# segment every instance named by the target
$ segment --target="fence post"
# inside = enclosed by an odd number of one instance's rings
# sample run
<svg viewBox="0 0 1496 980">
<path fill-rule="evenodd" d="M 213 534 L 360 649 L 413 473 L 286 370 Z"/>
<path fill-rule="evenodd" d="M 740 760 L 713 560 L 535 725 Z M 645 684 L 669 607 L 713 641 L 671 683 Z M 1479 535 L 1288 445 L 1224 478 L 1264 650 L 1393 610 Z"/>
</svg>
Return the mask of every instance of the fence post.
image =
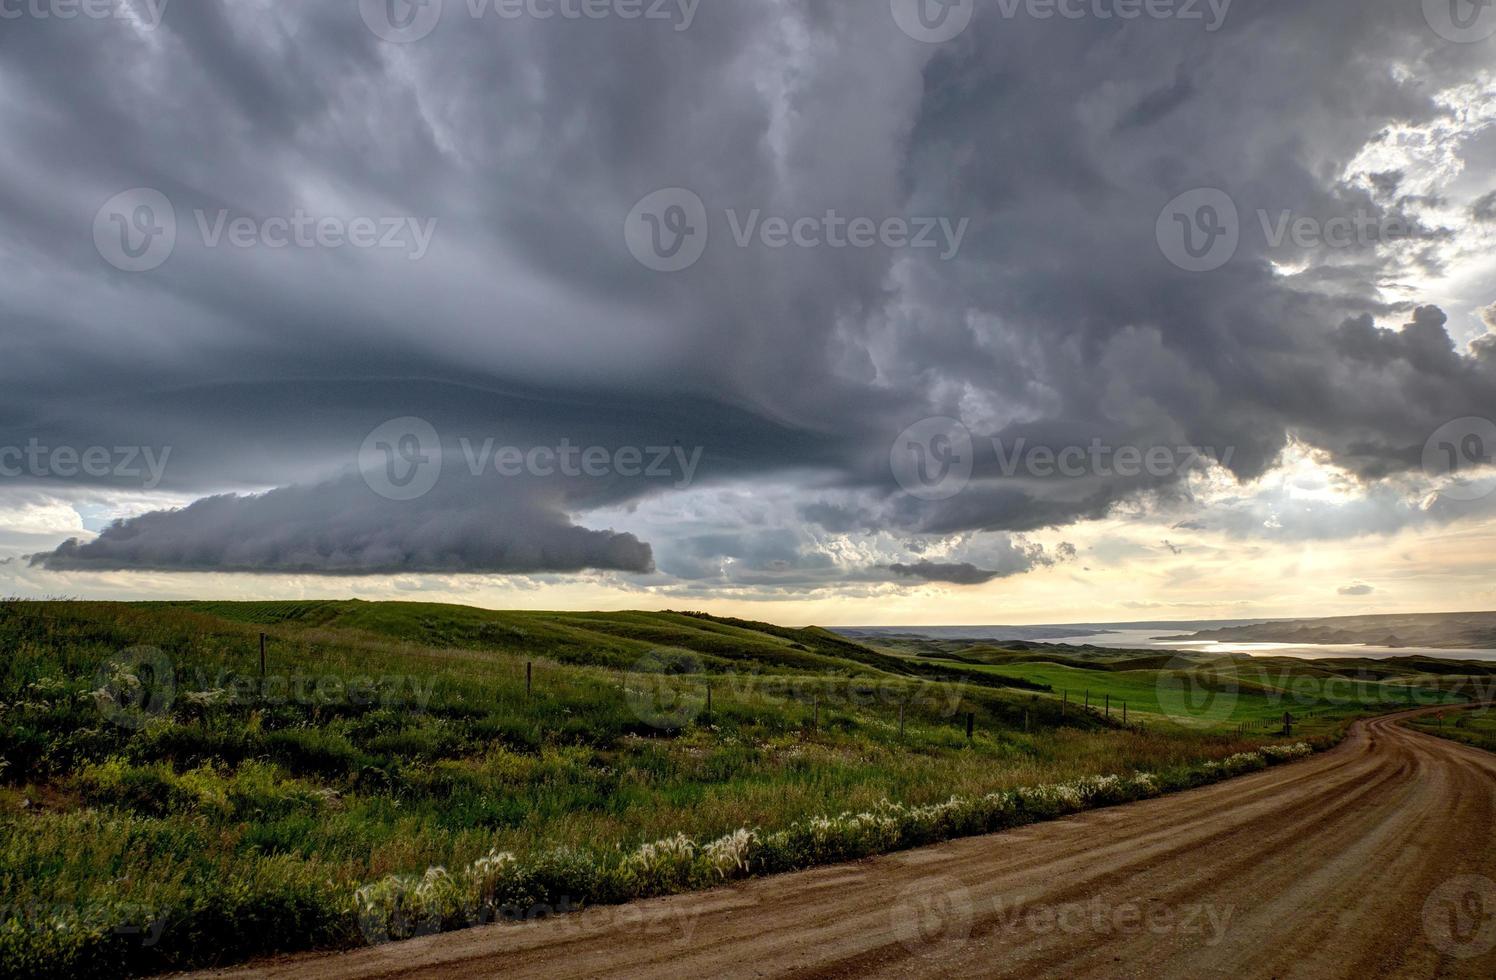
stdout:
<svg viewBox="0 0 1496 980">
<path fill-rule="evenodd" d="M 1030 713 L 1028 709 L 1025 709 L 1024 716 L 1024 727 L 1025 733 L 1030 733 Z"/>
<path fill-rule="evenodd" d="M 1061 718 L 1063 719 L 1066 714 L 1066 710 L 1068 703 L 1068 691 L 1063 691 L 1062 695 Z"/>
<path fill-rule="evenodd" d="M 533 666 L 532 662 L 526 662 L 526 694 L 527 698 L 531 697 L 532 691 L 532 680 Z"/>
<path fill-rule="evenodd" d="M 712 687 L 710 683 L 706 683 L 706 704 L 705 713 L 709 722 L 712 712 Z"/>
<path fill-rule="evenodd" d="M 1124 700 L 1122 707 L 1123 717 L 1123 722 L 1126 726 L 1128 719 L 1128 715 L 1127 704 Z"/>
<path fill-rule="evenodd" d="M 1109 693 L 1105 695 L 1105 717 L 1109 719 L 1110 717 L 1110 698 Z"/>
<path fill-rule="evenodd" d="M 813 730 L 818 731 L 819 725 L 819 697 L 817 696 L 813 698 Z"/>
<path fill-rule="evenodd" d="M 967 719 L 966 732 L 969 743 L 973 739 L 974 731 L 974 712 L 967 712 Z"/>
<path fill-rule="evenodd" d="M 267 666 L 266 652 L 267 636 L 262 631 L 259 635 L 260 673 L 260 678 L 262 682 L 265 680 Z"/>
<path fill-rule="evenodd" d="M 905 727 L 905 706 L 902 702 L 899 706 L 899 722 L 898 731 L 900 740 L 904 739 Z"/>
</svg>

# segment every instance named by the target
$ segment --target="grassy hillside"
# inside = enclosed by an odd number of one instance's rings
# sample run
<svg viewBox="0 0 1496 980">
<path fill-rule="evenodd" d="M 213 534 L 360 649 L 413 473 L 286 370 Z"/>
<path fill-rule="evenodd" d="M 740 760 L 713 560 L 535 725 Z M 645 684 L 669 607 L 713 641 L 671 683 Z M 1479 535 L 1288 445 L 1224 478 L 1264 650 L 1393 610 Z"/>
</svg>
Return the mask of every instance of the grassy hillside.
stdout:
<svg viewBox="0 0 1496 980">
<path fill-rule="evenodd" d="M 1188 638 L 1263 642 L 1357 644 L 1460 649 L 1496 649 L 1496 612 L 1395 614 L 1367 615 L 1277 621 L 1200 631 Z"/>
<path fill-rule="evenodd" d="M 1061 706 L 1039 675 L 1012 681 L 998 667 L 926 662 L 862 646 L 827 633 L 683 614 L 502 613 L 448 606 L 346 602 L 108 604 L 0 602 L 0 894 L 0 976 L 113 976 L 232 961 L 267 952 L 352 945 L 491 918 L 502 905 L 566 907 L 627 899 L 989 830 L 1266 765 L 1258 740 L 1218 731 L 1142 730 Z"/>
<path fill-rule="evenodd" d="M 436 648 L 458 648 L 549 658 L 559 663 L 627 669 L 648 657 L 672 673 L 801 672 L 853 676 L 871 672 L 937 679 L 959 679 L 953 672 L 937 664 L 917 663 L 878 652 L 820 629 L 793 629 L 690 613 L 562 613 L 506 612 L 450 605 L 340 601 L 233 603 L 180 603 L 163 605 L 263 627 L 320 628 L 359 632 Z M 1035 687 L 1024 679 L 989 678 L 989 686 Z"/>
</svg>

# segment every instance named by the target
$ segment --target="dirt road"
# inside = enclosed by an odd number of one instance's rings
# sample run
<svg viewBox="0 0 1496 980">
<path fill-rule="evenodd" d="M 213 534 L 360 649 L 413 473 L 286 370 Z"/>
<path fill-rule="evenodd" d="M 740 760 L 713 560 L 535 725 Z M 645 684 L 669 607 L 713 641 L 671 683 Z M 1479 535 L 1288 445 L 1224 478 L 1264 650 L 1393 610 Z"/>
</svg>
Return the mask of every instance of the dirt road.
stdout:
<svg viewBox="0 0 1496 980">
<path fill-rule="evenodd" d="M 494 926 L 337 955 L 292 957 L 225 975 L 304 980 L 387 977 L 897 977 L 922 976 L 1189 977 L 1496 977 L 1496 756 L 1407 730 L 1393 716 L 1359 724 L 1340 748 L 1308 760 L 1203 789 L 989 836 L 688 895 L 517 925 Z"/>
</svg>

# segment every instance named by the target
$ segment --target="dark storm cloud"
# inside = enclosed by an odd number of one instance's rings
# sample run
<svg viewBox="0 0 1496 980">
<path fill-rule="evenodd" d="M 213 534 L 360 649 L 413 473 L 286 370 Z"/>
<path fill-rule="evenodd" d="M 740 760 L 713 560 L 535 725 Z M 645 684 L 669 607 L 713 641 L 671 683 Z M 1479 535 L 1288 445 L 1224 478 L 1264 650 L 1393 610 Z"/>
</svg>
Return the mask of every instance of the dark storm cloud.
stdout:
<svg viewBox="0 0 1496 980">
<path fill-rule="evenodd" d="M 351 575 L 408 572 L 455 573 L 524 573 L 602 569 L 641 573 L 653 571 L 651 548 L 631 535 L 577 528 L 563 514 L 532 501 L 477 494 L 438 494 L 414 508 L 408 502 L 381 498 L 355 477 L 339 482 L 281 489 L 254 496 L 221 495 L 202 499 L 181 510 L 151 513 L 114 523 L 92 542 L 69 541 L 51 553 L 32 557 L 32 564 L 55 570 L 104 570 L 133 569 Z"/>
<path fill-rule="evenodd" d="M 900 35 L 883 4 L 841 0 L 786 5 L 704 1 L 689 30 L 639 21 L 471 20 L 456 2 L 429 38 L 394 46 L 365 29 L 357 5 L 175 2 L 154 32 L 115 21 L 8 20 L 0 37 L 0 253 L 12 271 L 0 294 L 7 355 L 0 370 L 0 445 L 39 436 L 53 442 L 174 447 L 163 489 L 194 495 L 282 487 L 266 497 L 221 498 L 141 518 L 41 560 L 49 567 L 183 567 L 333 571 L 646 569 L 651 553 L 641 542 L 580 527 L 590 509 L 625 505 L 677 489 L 651 480 L 553 481 L 507 505 L 498 480 L 471 480 L 397 509 L 357 498 L 337 478 L 369 431 L 392 416 L 425 417 L 448 439 L 704 447 L 703 483 L 773 474 L 843 498 L 805 504 L 802 519 L 834 533 L 1022 532 L 1105 516 L 1123 504 L 1186 494 L 1183 475 L 1036 480 L 981 457 L 967 491 L 933 503 L 903 493 L 888 466 L 895 435 L 925 416 L 959 417 L 982 445 L 996 438 L 1058 448 L 1099 438 L 1135 445 L 1230 447 L 1233 473 L 1257 477 L 1296 436 L 1370 480 L 1417 469 L 1425 440 L 1442 423 L 1496 406 L 1496 354 L 1456 350 L 1440 310 L 1388 304 L 1375 285 L 1445 261 L 1440 229 L 1419 227 L 1418 249 L 1396 260 L 1376 248 L 1294 254 L 1295 275 L 1275 271 L 1254 214 L 1398 213 L 1414 196 L 1402 171 L 1347 188 L 1328 175 L 1389 126 L 1447 115 L 1431 96 L 1482 67 L 1480 46 L 1443 43 L 1411 4 L 1390 0 L 1240 4 L 1217 33 L 1185 22 L 1009 19 L 985 4 L 965 35 L 939 46 Z M 726 209 L 784 216 L 943 216 L 971 227 L 958 254 L 945 261 L 917 250 L 738 247 Z M 295 211 L 435 222 L 430 250 L 417 262 L 396 251 L 206 247 L 197 212 L 277 219 Z M 670 276 L 645 270 L 624 248 L 623 220 L 640 197 L 667 186 L 691 187 L 707 203 L 713 237 L 698 265 Z M 1153 237 L 1163 204 L 1198 185 L 1229 190 L 1246 225 L 1237 258 L 1210 274 L 1185 273 L 1165 262 Z M 178 211 L 178 247 L 158 270 L 130 274 L 102 262 L 91 233 L 101 203 L 135 186 L 161 190 Z M 816 548 L 763 535 L 746 553 L 764 583 L 824 574 Z M 682 578 L 709 576 L 742 540 L 707 536 L 670 552 Z"/>
<path fill-rule="evenodd" d="M 1074 560 L 1077 553 L 1072 545 L 1063 542 L 1050 554 L 1042 546 L 1009 537 L 997 537 L 984 540 L 981 557 L 982 567 L 974 562 L 962 562 L 926 560 L 910 563 L 901 562 L 889 564 L 886 569 L 897 577 L 962 585 L 977 585 Z"/>
<path fill-rule="evenodd" d="M 1003 573 L 978 568 L 970 563 L 944 563 L 920 562 L 913 564 L 905 564 L 899 563 L 888 566 L 888 570 L 901 577 L 919 579 L 924 581 L 943 582 L 961 585 L 973 585 L 984 584 L 1000 577 Z"/>
</svg>

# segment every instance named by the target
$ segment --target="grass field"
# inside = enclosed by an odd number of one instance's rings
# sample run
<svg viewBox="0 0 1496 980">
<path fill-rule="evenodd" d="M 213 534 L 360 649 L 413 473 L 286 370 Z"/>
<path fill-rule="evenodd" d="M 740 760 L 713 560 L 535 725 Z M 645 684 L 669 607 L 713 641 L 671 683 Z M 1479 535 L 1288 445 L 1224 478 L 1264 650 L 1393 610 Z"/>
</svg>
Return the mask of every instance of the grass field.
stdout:
<svg viewBox="0 0 1496 980">
<path fill-rule="evenodd" d="M 1349 719 L 1371 712 L 1496 699 L 1496 664 L 1419 657 L 1381 659 L 1343 658 L 1312 660 L 1288 657 L 1219 656 L 1184 652 L 1134 651 L 1085 646 L 1019 644 L 1017 649 L 998 648 L 984 641 L 897 637 L 882 645 L 881 652 L 926 664 L 939 664 L 977 676 L 999 676 L 1047 688 L 1045 700 L 1058 698 L 1110 712 L 1148 726 L 1175 725 L 1201 730 L 1281 730 L 1285 713 L 1293 718 L 1295 731 L 1316 734 L 1335 731 Z"/>
<path fill-rule="evenodd" d="M 981 832 L 1209 781 L 1285 758 L 1270 730 L 1244 732 L 1231 714 L 1204 724 L 1130 726 L 1062 704 L 1054 688 L 1079 669 L 1051 665 L 937 663 L 868 648 L 829 633 L 689 615 L 498 613 L 457 607 L 349 602 L 138 604 L 0 602 L 0 975 L 81 977 L 158 972 L 289 950 L 344 947 L 495 918 L 501 909 L 610 903 Z M 1143 703 L 1147 677 L 1118 674 L 1108 681 Z"/>
<path fill-rule="evenodd" d="M 1496 753 L 1496 709 L 1476 709 L 1474 710 L 1444 712 L 1416 720 L 1409 724 L 1415 729 Z"/>
<path fill-rule="evenodd" d="M 1455 691 L 1440 689 L 1441 679 L 1422 677 L 1411 690 L 1405 672 L 1392 679 L 1373 677 L 1353 679 L 1325 672 L 1311 662 L 1219 662 L 1214 666 L 1172 677 L 1156 669 L 1097 670 L 1048 662 L 1017 662 L 996 667 L 970 666 L 964 669 L 1021 678 L 1051 688 L 1051 694 L 1111 711 L 1112 715 L 1150 725 L 1165 720 L 1209 729 L 1241 724 L 1256 729 L 1281 727 L 1285 712 L 1294 718 L 1297 730 L 1311 734 L 1321 733 L 1370 710 L 1389 710 L 1413 704 L 1462 703 L 1467 699 Z M 1203 680 L 1216 684 L 1215 698 L 1204 698 L 1194 688 Z"/>
</svg>

